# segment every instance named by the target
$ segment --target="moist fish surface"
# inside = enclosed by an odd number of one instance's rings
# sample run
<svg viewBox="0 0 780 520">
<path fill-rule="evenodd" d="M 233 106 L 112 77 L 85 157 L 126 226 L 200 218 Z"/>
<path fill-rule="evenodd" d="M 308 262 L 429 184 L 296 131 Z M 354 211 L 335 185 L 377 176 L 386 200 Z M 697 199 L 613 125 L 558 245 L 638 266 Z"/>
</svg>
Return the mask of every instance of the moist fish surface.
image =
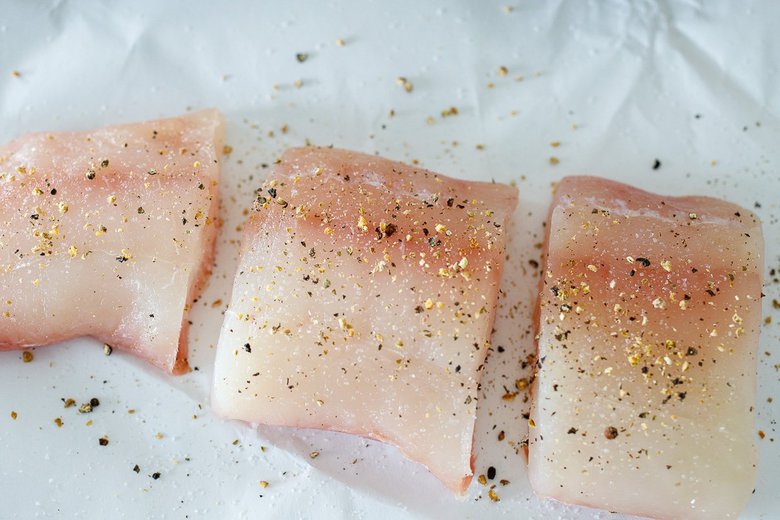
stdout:
<svg viewBox="0 0 780 520">
<path fill-rule="evenodd" d="M 214 109 L 176 118 L 103 128 L 89 132 L 40 133 L 23 136 L 0 148 L 0 351 L 45 345 L 80 336 L 90 336 L 138 356 L 164 370 L 177 373 L 187 370 L 187 314 L 210 270 L 215 241 L 222 128 L 221 115 Z"/>
<path fill-rule="evenodd" d="M 255 423 L 336 430 L 378 439 L 396 445 L 408 458 L 423 464 L 456 494 L 464 492 L 473 475 L 472 445 L 477 403 L 477 389 L 493 326 L 503 263 L 506 224 L 517 202 L 517 189 L 505 185 L 457 180 L 409 165 L 349 151 L 314 148 L 288 149 L 256 196 L 255 208 L 244 228 L 240 264 L 217 350 L 212 403 L 218 414 Z"/>
<path fill-rule="evenodd" d="M 590 177 L 569 177 L 558 183 L 548 221 L 547 253 L 539 301 L 538 369 L 533 388 L 534 401 L 529 438 L 529 475 L 536 494 L 565 502 L 655 518 L 736 518 L 753 491 L 756 471 L 754 413 L 756 378 L 756 356 L 761 320 L 763 245 L 760 221 L 749 211 L 725 201 L 704 197 L 674 197 L 657 195 L 607 180 Z"/>
</svg>

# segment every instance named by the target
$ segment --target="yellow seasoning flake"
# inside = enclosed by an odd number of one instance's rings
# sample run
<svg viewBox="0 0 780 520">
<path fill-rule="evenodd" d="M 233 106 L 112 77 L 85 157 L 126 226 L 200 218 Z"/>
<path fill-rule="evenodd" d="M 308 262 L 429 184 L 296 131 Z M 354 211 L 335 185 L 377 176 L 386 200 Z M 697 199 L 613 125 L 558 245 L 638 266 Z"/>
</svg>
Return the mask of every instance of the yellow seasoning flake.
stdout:
<svg viewBox="0 0 780 520">
<path fill-rule="evenodd" d="M 496 502 L 500 501 L 500 499 L 493 489 L 491 489 L 488 491 L 488 495 L 491 501 Z"/>
<path fill-rule="evenodd" d="M 111 195 L 107 197 L 107 202 L 110 204 L 115 204 L 116 202 L 116 197 L 115 195 Z"/>
<path fill-rule="evenodd" d="M 329 227 L 327 227 L 324 229 L 324 233 L 328 235 L 332 234 L 333 233 L 333 229 Z"/>
<path fill-rule="evenodd" d="M 528 423 L 531 428 L 535 428 L 535 421 L 531 418 L 529 418 L 528 421 Z"/>
<path fill-rule="evenodd" d="M 72 257 L 76 257 L 78 254 L 78 250 L 76 247 L 76 246 L 71 245 L 69 249 L 68 250 L 68 254 Z"/>
<path fill-rule="evenodd" d="M 435 229 L 437 233 L 441 233 L 446 232 L 446 226 L 442 224 L 436 224 Z"/>
<path fill-rule="evenodd" d="M 36 278 L 33 282 L 32 281 L 33 285 L 38 286 L 40 282 L 40 280 Z"/>
<path fill-rule="evenodd" d="M 358 221 L 357 225 L 360 230 L 365 231 L 363 232 L 368 231 L 368 227 L 367 222 L 364 216 L 360 215 L 358 219 Z"/>
<path fill-rule="evenodd" d="M 597 271 L 597 267 L 595 265 L 591 264 L 590 263 L 587 267 L 589 271 L 595 272 Z"/>
<path fill-rule="evenodd" d="M 32 362 L 34 358 L 34 354 L 30 351 L 24 351 L 22 355 L 22 359 L 24 363 L 28 363 Z"/>
<path fill-rule="evenodd" d="M 662 260 L 661 263 L 662 268 L 666 271 L 669 272 L 671 272 L 672 266 L 671 262 L 668 260 Z"/>
<path fill-rule="evenodd" d="M 198 168 L 202 167 L 201 166 L 201 162 L 200 161 L 196 161 L 193 163 L 193 167 Z"/>
<path fill-rule="evenodd" d="M 63 202 L 59 202 L 58 204 L 58 208 L 59 212 L 63 214 L 67 213 L 69 209 L 69 205 L 67 203 Z"/>
<path fill-rule="evenodd" d="M 33 193 L 35 196 L 39 196 L 43 194 L 43 191 L 36 187 L 36 188 L 33 189 Z"/>
<path fill-rule="evenodd" d="M 321 454 L 317 451 L 313 451 L 310 453 L 310 457 L 311 459 L 315 459 Z"/>
<path fill-rule="evenodd" d="M 396 83 L 404 88 L 404 89 L 407 93 L 411 93 L 413 90 L 413 85 L 407 78 L 403 77 L 399 77 L 396 79 Z"/>
<path fill-rule="evenodd" d="M 232 153 L 233 149 L 232 147 L 228 145 L 224 145 L 222 151 L 224 155 L 228 155 Z"/>
<path fill-rule="evenodd" d="M 480 474 L 478 477 L 478 482 L 483 485 L 485 485 L 487 484 L 487 480 L 485 475 L 484 474 Z"/>
<path fill-rule="evenodd" d="M 259 482 L 260 487 L 264 489 L 268 487 L 269 484 L 268 481 L 262 480 Z"/>
<path fill-rule="evenodd" d="M 549 162 L 551 165 L 555 165 L 559 164 L 560 160 L 557 157 L 553 156 L 549 158 Z"/>
<path fill-rule="evenodd" d="M 434 305 L 434 302 L 431 300 L 433 299 L 428 298 L 424 303 L 424 307 L 428 310 L 432 309 Z"/>
<path fill-rule="evenodd" d="M 451 108 L 442 111 L 441 114 L 442 118 L 458 115 L 458 111 L 457 107 L 453 106 L 449 107 Z"/>
<path fill-rule="evenodd" d="M 54 419 L 54 423 L 59 427 L 61 428 L 63 425 L 64 424 L 61 418 L 59 417 L 58 417 Z"/>
<path fill-rule="evenodd" d="M 16 420 L 18 416 L 17 412 L 15 411 L 11 411 L 10 415 L 12 419 L 12 420 Z"/>
<path fill-rule="evenodd" d="M 499 66 L 497 70 L 499 76 L 505 77 L 508 73 L 509 72 L 507 67 L 505 66 Z"/>
</svg>

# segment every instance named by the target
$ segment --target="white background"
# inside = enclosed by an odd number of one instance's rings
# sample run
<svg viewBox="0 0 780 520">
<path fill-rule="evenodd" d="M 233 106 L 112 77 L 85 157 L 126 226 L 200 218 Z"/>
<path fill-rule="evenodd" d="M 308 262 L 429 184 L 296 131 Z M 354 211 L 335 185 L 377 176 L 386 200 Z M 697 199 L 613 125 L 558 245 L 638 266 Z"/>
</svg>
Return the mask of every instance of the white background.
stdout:
<svg viewBox="0 0 780 520">
<path fill-rule="evenodd" d="M 235 149 L 223 165 L 224 221 L 215 273 L 205 294 L 192 313 L 191 364 L 200 369 L 184 377 L 170 377 L 120 353 L 105 358 L 101 345 L 88 339 L 36 350 L 33 363 L 22 364 L 20 352 L 0 353 L 0 517 L 145 518 L 611 518 L 617 515 L 540 502 L 531 494 L 517 442 L 525 436 L 527 403 L 501 400 L 504 390 L 529 373 L 518 364 L 533 349 L 530 315 L 537 280 L 528 260 L 536 259 L 551 183 L 565 174 L 590 173 L 625 181 L 656 192 L 716 195 L 755 210 L 765 223 L 767 270 L 780 267 L 780 224 L 778 220 L 780 141 L 780 47 L 778 2 L 413 1 L 221 2 L 29 2 L 0 0 L 0 142 L 33 130 L 80 129 L 166 116 L 215 105 L 227 116 L 227 142 Z M 214 350 L 237 259 L 237 229 L 265 170 L 285 147 L 302 145 L 308 140 L 411 161 L 456 177 L 516 182 L 520 192 L 494 345 L 483 384 L 476 438 L 477 474 L 496 466 L 500 503 L 489 501 L 486 488 L 474 481 L 464 502 L 454 499 L 428 472 L 381 444 L 340 434 L 260 428 L 213 417 L 207 406 Z M 774 321 L 764 327 L 760 348 L 757 428 L 762 430 L 758 484 L 743 518 L 780 518 L 780 449 L 775 420 L 780 402 L 779 313 L 770 302 L 780 296 L 780 284 L 767 282 L 764 310 Z M 89 417 L 63 407 L 61 397 L 83 402 L 97 396 L 102 404 Z M 411 94 L 395 83 L 400 75 L 415 85 Z M 441 111 L 457 106 L 458 116 L 441 118 Z M 102 435 L 110 437 L 109 447 L 97 445 Z M 299 51 L 310 55 L 303 64 L 295 59 Z"/>
</svg>

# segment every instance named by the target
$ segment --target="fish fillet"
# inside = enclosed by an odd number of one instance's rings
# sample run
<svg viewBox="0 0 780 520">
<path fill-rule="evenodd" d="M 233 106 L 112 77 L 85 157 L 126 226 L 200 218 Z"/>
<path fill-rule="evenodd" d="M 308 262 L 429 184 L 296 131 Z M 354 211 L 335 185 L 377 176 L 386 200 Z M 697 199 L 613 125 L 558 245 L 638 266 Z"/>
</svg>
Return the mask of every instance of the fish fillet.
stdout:
<svg viewBox="0 0 780 520">
<path fill-rule="evenodd" d="M 177 118 L 104 128 L 90 132 L 42 133 L 20 137 L 0 149 L 0 351 L 45 345 L 80 336 L 91 336 L 140 357 L 166 371 L 180 373 L 187 370 L 188 309 L 208 275 L 212 261 L 218 205 L 219 158 L 223 127 L 218 111 L 208 110 Z"/>
<path fill-rule="evenodd" d="M 651 194 L 619 183 L 591 177 L 571 177 L 559 182 L 549 217 L 547 255 L 539 302 L 538 370 L 535 382 L 529 444 L 529 475 L 536 494 L 575 504 L 658 518 L 736 518 L 753 491 L 756 469 L 754 418 L 757 349 L 761 317 L 763 243 L 760 222 L 751 212 L 724 201 L 705 197 L 673 197 Z"/>
<path fill-rule="evenodd" d="M 463 493 L 472 478 L 472 447 L 478 384 L 492 331 L 504 253 L 505 225 L 517 202 L 517 190 L 505 185 L 455 180 L 426 170 L 372 156 L 341 150 L 306 148 L 287 151 L 259 192 L 257 202 L 244 230 L 240 264 L 217 350 L 212 406 L 225 417 L 266 424 L 338 430 L 385 441 L 398 447 L 409 459 L 422 463 L 455 493 Z"/>
</svg>

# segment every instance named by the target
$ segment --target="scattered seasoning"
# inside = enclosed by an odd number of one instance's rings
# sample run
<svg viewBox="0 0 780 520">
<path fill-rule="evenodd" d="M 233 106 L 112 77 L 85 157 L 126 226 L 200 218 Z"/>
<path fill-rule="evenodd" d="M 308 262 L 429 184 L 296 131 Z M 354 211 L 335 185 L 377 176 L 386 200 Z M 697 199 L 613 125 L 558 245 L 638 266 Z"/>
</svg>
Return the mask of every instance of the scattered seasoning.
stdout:
<svg viewBox="0 0 780 520">
<path fill-rule="evenodd" d="M 58 417 L 54 419 L 54 423 L 59 427 L 61 428 L 63 425 L 64 424 L 61 418 L 59 417 Z"/>
<path fill-rule="evenodd" d="M 104 344 L 103 348 L 105 357 L 106 356 L 110 356 L 111 355 L 113 351 L 113 347 L 108 344 Z"/>
<path fill-rule="evenodd" d="M 604 434 L 607 439 L 609 440 L 613 440 L 618 437 L 619 432 L 618 431 L 614 426 L 609 426 L 604 430 Z"/>
<path fill-rule="evenodd" d="M 87 180 L 91 180 L 95 179 L 96 174 L 94 170 L 93 169 L 89 169 L 86 173 L 85 176 Z"/>
<path fill-rule="evenodd" d="M 160 478 L 161 474 L 160 472 L 155 472 L 151 475 L 152 479 L 157 480 Z"/>
<path fill-rule="evenodd" d="M 491 466 L 490 466 L 487 471 L 487 477 L 489 480 L 493 480 L 494 479 L 496 475 L 496 471 L 495 467 Z"/>
<path fill-rule="evenodd" d="M 560 160 L 557 157 L 553 156 L 549 158 L 549 162 L 551 165 L 555 165 L 559 164 Z"/>
<path fill-rule="evenodd" d="M 346 44 L 345 40 L 341 38 L 340 38 L 336 40 L 336 45 L 340 47 L 344 47 Z"/>
<path fill-rule="evenodd" d="M 138 474 L 139 472 L 140 474 L 140 468 L 138 464 L 135 464 L 132 470 Z"/>
<path fill-rule="evenodd" d="M 22 354 L 22 359 L 24 363 L 29 363 L 33 361 L 34 357 L 34 355 L 32 351 L 24 351 Z"/>
<path fill-rule="evenodd" d="M 104 437 L 100 437 L 98 441 L 100 446 L 106 446 L 109 444 L 109 440 L 107 436 L 102 436 Z"/>
<path fill-rule="evenodd" d="M 228 145 L 224 145 L 222 151 L 224 155 L 228 155 L 232 153 L 233 149 L 232 147 Z"/>
<path fill-rule="evenodd" d="M 137 209 L 137 213 L 140 214 L 144 214 L 145 212 L 144 208 L 142 207 L 138 207 Z"/>
<path fill-rule="evenodd" d="M 247 353 L 251 353 L 252 351 L 251 346 L 249 343 L 245 343 L 243 347 L 244 349 Z"/>
<path fill-rule="evenodd" d="M 505 66 L 499 66 L 497 70 L 499 76 L 505 77 L 508 73 L 509 72 L 507 67 Z"/>
<path fill-rule="evenodd" d="M 312 451 L 310 454 L 310 458 L 312 459 L 316 459 L 320 454 L 320 452 L 318 451 Z"/>
<path fill-rule="evenodd" d="M 70 398 L 64 400 L 64 408 L 69 408 L 75 405 L 76 401 L 74 399 Z"/>
<path fill-rule="evenodd" d="M 642 257 L 638 257 L 637 259 L 636 257 L 636 261 L 641 263 L 643 267 L 648 267 L 652 264 L 651 263 L 648 259 Z"/>
<path fill-rule="evenodd" d="M 488 491 L 488 495 L 491 501 L 496 502 L 500 501 L 500 499 L 493 489 L 491 489 Z"/>
<path fill-rule="evenodd" d="M 16 420 L 18 416 L 17 412 L 15 411 L 11 411 L 10 416 L 13 419 L 11 420 Z"/>
<path fill-rule="evenodd" d="M 103 167 L 104 168 L 109 166 L 109 160 L 107 159 L 103 159 L 101 162 L 101 167 Z"/>
<path fill-rule="evenodd" d="M 269 484 L 268 481 L 262 480 L 259 482 L 260 487 L 264 489 L 268 487 Z"/>
<path fill-rule="evenodd" d="M 655 158 L 652 168 L 653 170 L 657 170 L 661 167 L 661 163 L 660 160 L 656 159 Z"/>
<path fill-rule="evenodd" d="M 560 146 L 561 144 L 561 142 L 559 141 L 554 141 L 550 143 L 550 145 L 551 147 L 556 148 Z"/>
<path fill-rule="evenodd" d="M 80 406 L 78 411 L 83 414 L 90 413 L 93 411 L 93 407 L 91 403 L 87 402 L 88 403 L 84 403 Z"/>
<path fill-rule="evenodd" d="M 485 475 L 484 474 L 480 474 L 478 477 L 478 482 L 483 485 L 485 485 L 487 484 L 487 480 Z"/>
<path fill-rule="evenodd" d="M 151 176 L 157 175 L 158 172 L 154 169 L 152 168 L 146 173 Z"/>
<path fill-rule="evenodd" d="M 758 430 L 758 434 L 759 438 L 763 440 L 765 437 L 765 432 L 762 430 Z"/>
<path fill-rule="evenodd" d="M 21 78 L 22 76 L 21 72 L 17 70 L 13 70 L 11 73 L 12 76 L 16 78 Z"/>
<path fill-rule="evenodd" d="M 299 63 L 303 63 L 308 59 L 309 55 L 306 53 L 297 53 L 296 56 L 296 58 Z"/>
</svg>

